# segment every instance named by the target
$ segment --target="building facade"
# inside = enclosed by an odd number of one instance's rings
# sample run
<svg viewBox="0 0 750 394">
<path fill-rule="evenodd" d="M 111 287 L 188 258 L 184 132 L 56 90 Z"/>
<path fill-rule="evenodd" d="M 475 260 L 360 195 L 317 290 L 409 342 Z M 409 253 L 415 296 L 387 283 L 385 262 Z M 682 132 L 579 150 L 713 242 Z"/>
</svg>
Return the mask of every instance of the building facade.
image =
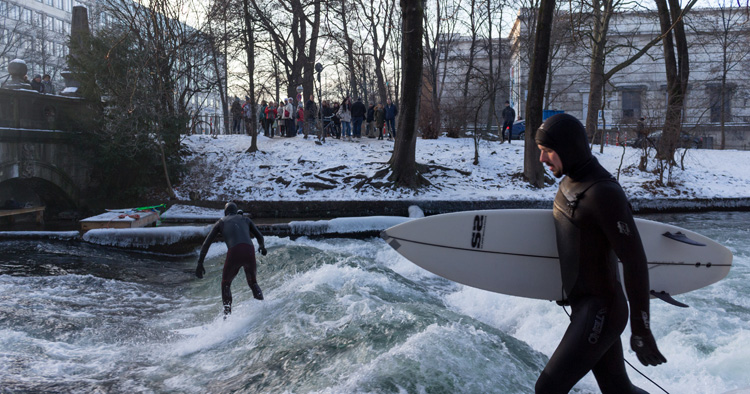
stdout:
<svg viewBox="0 0 750 394">
<path fill-rule="evenodd" d="M 80 4 L 74 0 L 0 0 L 0 78 L 5 78 L 9 62 L 17 58 L 25 60 L 27 65 L 30 80 L 36 74 L 42 75 L 49 74 L 58 89 L 63 86 L 59 74 L 65 66 L 65 58 L 68 53 L 68 46 L 67 42 L 71 27 L 72 7 Z"/>
<path fill-rule="evenodd" d="M 750 28 L 747 14 L 741 10 L 697 9 L 689 11 L 685 19 L 687 39 L 689 46 L 690 71 L 683 128 L 686 133 L 705 139 L 707 147 L 718 147 L 723 122 L 727 148 L 750 149 Z M 603 96 L 604 109 L 599 111 L 598 122 L 600 128 L 632 135 L 636 122 L 643 117 L 648 127 L 658 131 L 663 123 L 667 100 L 667 91 L 663 49 L 660 40 L 646 54 L 611 77 L 605 87 Z M 560 28 L 553 30 L 552 47 L 547 90 L 545 94 L 545 109 L 563 110 L 585 121 L 588 109 L 591 49 L 586 40 L 574 36 L 576 30 L 565 24 L 576 18 L 558 17 Z M 615 13 L 611 23 L 608 48 L 612 50 L 606 59 L 605 72 L 625 62 L 648 43 L 660 35 L 658 16 L 653 12 Z M 533 17 L 521 11 L 510 34 L 511 57 L 510 86 L 512 101 L 517 113 L 522 115 L 525 111 L 531 40 L 529 30 Z"/>
</svg>

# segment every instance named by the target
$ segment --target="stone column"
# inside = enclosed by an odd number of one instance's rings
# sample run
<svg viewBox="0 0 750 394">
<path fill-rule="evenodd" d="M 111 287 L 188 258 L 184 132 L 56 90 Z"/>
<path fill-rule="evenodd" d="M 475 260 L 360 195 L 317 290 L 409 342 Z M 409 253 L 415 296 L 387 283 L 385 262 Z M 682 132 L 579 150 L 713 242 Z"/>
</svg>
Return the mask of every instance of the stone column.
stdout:
<svg viewBox="0 0 750 394">
<path fill-rule="evenodd" d="M 90 34 L 87 12 L 86 8 L 82 6 L 74 6 L 72 14 L 71 35 L 69 51 L 71 57 L 76 58 L 86 55 L 88 51 L 86 48 L 86 39 Z M 80 86 L 80 82 L 75 79 L 72 72 L 66 68 L 61 74 L 65 81 L 65 87 L 61 94 L 65 96 L 81 97 L 79 90 Z"/>
</svg>

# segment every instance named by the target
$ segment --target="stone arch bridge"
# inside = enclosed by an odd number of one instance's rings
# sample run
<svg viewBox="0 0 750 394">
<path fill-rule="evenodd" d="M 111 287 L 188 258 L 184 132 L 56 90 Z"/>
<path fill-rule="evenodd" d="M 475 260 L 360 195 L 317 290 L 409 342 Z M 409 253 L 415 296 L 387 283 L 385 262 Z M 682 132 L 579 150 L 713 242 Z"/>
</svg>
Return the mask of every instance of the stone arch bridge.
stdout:
<svg viewBox="0 0 750 394">
<path fill-rule="evenodd" d="M 92 190 L 91 177 L 92 168 L 86 159 L 87 153 L 80 150 L 78 142 L 85 127 L 94 127 L 95 113 L 91 105 L 79 98 L 46 95 L 27 90 L 0 89 L 0 206 L 11 198 L 20 203 L 28 202 L 34 205 L 45 205 L 53 212 L 82 207 Z"/>
</svg>

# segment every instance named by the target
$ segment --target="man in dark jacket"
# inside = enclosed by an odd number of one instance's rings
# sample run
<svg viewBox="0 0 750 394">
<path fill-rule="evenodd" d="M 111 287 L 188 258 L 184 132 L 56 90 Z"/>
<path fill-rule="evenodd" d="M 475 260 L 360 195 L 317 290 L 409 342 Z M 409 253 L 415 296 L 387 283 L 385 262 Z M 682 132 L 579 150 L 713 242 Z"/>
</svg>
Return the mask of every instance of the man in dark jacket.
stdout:
<svg viewBox="0 0 750 394">
<path fill-rule="evenodd" d="M 239 97 L 235 97 L 230 109 L 233 120 L 232 131 L 233 134 L 236 134 L 240 132 L 243 113 L 243 109 Z"/>
<path fill-rule="evenodd" d="M 257 282 L 255 252 L 251 235 L 257 239 L 260 253 L 265 256 L 267 252 L 264 246 L 264 238 L 252 221 L 248 218 L 243 216 L 235 203 L 230 202 L 225 205 L 224 217 L 215 223 L 205 240 L 202 246 L 195 274 L 198 278 L 202 278 L 206 271 L 203 265 L 204 260 L 211 245 L 218 235 L 222 235 L 228 249 L 224 265 L 221 284 L 223 305 L 225 315 L 231 314 L 232 297 L 231 290 L 231 283 L 238 273 L 240 268 L 244 268 L 247 282 L 256 299 L 263 300 L 263 294 Z"/>
<path fill-rule="evenodd" d="M 42 76 L 38 74 L 34 76 L 34 77 L 30 83 L 32 88 L 38 92 L 43 92 L 44 87 L 42 83 Z"/>
<path fill-rule="evenodd" d="M 390 134 L 388 139 L 390 140 L 396 136 L 395 120 L 398 113 L 398 109 L 396 105 L 392 103 L 391 98 L 387 99 L 387 104 L 384 109 L 385 113 L 385 121 Z"/>
<path fill-rule="evenodd" d="M 602 167 L 591 153 L 584 127 L 576 118 L 568 114 L 558 114 L 547 119 L 536 133 L 536 142 L 541 152 L 540 161 L 547 165 L 556 177 L 563 177 L 554 201 L 553 212 L 563 286 L 563 295 L 571 307 L 570 323 L 560 343 L 536 383 L 536 393 L 568 393 L 579 380 L 592 370 L 603 393 L 646 393 L 630 383 L 625 369 L 620 336 L 627 324 L 629 309 L 632 334 L 630 343 L 640 362 L 645 365 L 657 365 L 667 361 L 659 351 L 650 329 L 651 325 L 649 305 L 650 291 L 647 260 L 629 203 L 619 183 Z M 627 292 L 627 300 L 619 278 L 618 259 L 622 262 L 624 287 Z"/>
<path fill-rule="evenodd" d="M 515 111 L 510 105 L 509 101 L 505 101 L 505 107 L 502 112 L 502 116 L 504 121 L 503 126 L 500 137 L 501 137 L 501 143 L 503 139 L 503 134 L 507 129 L 508 135 L 508 143 L 510 143 L 512 138 L 512 131 L 513 123 L 515 119 Z"/>
<path fill-rule="evenodd" d="M 351 106 L 351 112 L 353 131 L 352 133 L 354 138 L 361 138 L 361 129 L 362 123 L 365 117 L 366 109 L 365 105 L 362 103 L 361 98 L 357 98 L 356 102 Z"/>
</svg>

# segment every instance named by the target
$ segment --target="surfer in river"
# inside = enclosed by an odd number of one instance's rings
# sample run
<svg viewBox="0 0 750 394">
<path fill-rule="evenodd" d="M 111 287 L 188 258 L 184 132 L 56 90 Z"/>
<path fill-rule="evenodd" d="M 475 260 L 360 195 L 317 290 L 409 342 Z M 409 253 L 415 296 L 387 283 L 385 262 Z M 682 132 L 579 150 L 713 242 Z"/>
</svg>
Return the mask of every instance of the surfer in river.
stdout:
<svg viewBox="0 0 750 394">
<path fill-rule="evenodd" d="M 536 383 L 536 393 L 568 393 L 579 380 L 592 370 L 602 393 L 646 393 L 631 383 L 626 373 L 620 336 L 628 321 L 628 299 L 630 304 L 631 346 L 642 364 L 655 366 L 667 361 L 659 351 L 650 329 L 649 278 L 645 253 L 628 201 L 620 185 L 591 155 L 584 126 L 574 117 L 567 114 L 559 114 L 548 118 L 536 133 L 536 142 L 541 152 L 540 161 L 548 166 L 556 177 L 564 177 L 555 198 L 553 211 L 563 283 L 562 295 L 571 308 L 571 321 L 561 341 Z M 618 278 L 618 265 L 614 254 L 622 261 L 627 301 Z"/>
<path fill-rule="evenodd" d="M 258 241 L 260 253 L 265 256 L 267 252 L 264 246 L 264 238 L 252 221 L 248 218 L 239 213 L 237 205 L 233 201 L 226 204 L 224 212 L 225 216 L 216 222 L 203 243 L 195 273 L 198 278 L 202 278 L 205 273 L 203 263 L 210 246 L 218 235 L 222 235 L 228 248 L 223 271 L 221 284 L 223 305 L 225 315 L 230 314 L 232 301 L 231 284 L 240 269 L 244 268 L 247 281 L 255 299 L 263 300 L 263 294 L 257 282 L 255 252 L 252 240 L 251 233 Z"/>
</svg>

